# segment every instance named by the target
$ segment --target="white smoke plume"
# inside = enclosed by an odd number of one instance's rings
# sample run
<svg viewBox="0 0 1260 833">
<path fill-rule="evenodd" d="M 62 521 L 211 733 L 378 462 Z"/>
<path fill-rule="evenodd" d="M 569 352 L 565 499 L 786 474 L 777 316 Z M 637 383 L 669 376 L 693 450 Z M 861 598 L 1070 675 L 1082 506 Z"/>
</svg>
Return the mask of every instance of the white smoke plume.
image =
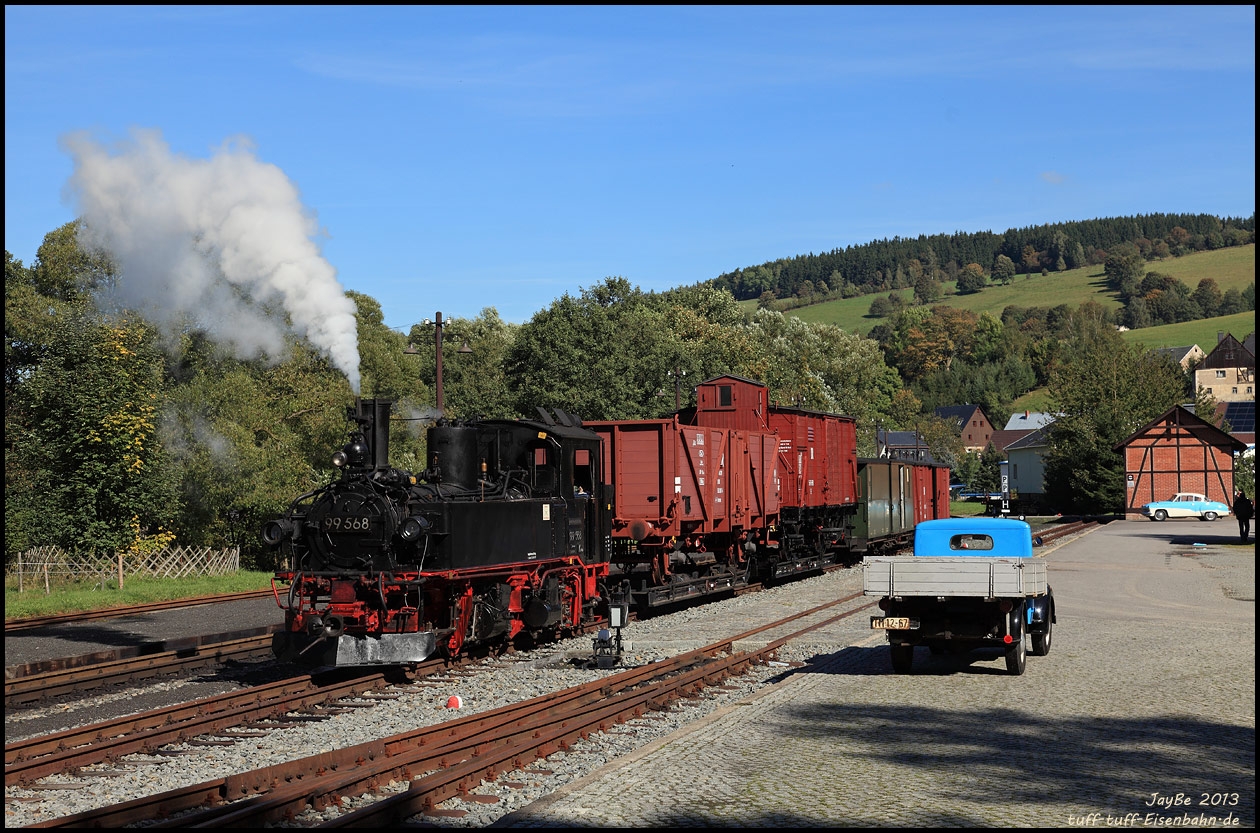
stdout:
<svg viewBox="0 0 1260 833">
<path fill-rule="evenodd" d="M 133 131 L 130 138 L 108 149 L 82 133 L 63 138 L 62 147 L 73 157 L 75 169 L 66 186 L 82 222 L 80 241 L 86 250 L 108 252 L 117 266 L 118 282 L 113 294 L 126 306 L 142 311 L 156 323 L 171 326 L 193 322 L 241 358 L 282 358 L 285 332 L 290 330 L 324 352 L 359 394 L 360 381 L 355 308 L 313 239 L 318 230 L 314 216 L 302 205 L 296 187 L 277 166 L 260 161 L 245 141 L 227 142 L 208 159 L 192 159 L 173 154 L 158 131 Z"/>
</svg>

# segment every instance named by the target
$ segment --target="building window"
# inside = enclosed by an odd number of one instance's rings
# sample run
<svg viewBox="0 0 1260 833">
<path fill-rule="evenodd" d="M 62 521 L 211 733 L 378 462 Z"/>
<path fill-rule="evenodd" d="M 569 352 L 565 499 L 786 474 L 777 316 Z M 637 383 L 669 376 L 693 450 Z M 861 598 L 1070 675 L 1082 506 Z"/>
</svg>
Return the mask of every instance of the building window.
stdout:
<svg viewBox="0 0 1260 833">
<path fill-rule="evenodd" d="M 1215 370 L 1215 377 L 1222 379 L 1226 377 L 1226 372 L 1223 370 Z"/>
<path fill-rule="evenodd" d="M 1236 386 L 1234 386 L 1231 391 L 1233 394 L 1237 394 L 1238 392 L 1238 390 Z"/>
</svg>

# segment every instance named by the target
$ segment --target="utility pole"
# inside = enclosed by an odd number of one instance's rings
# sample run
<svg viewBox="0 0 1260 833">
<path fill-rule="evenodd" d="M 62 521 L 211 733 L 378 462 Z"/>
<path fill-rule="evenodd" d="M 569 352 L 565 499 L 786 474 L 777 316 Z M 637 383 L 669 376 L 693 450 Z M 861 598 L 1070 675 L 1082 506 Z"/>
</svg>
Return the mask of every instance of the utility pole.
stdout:
<svg viewBox="0 0 1260 833">
<path fill-rule="evenodd" d="M 442 344 L 442 337 L 443 323 L 442 314 L 439 310 L 436 314 L 433 323 L 426 319 L 421 323 L 427 326 L 432 323 L 435 328 L 436 374 L 436 400 L 435 404 L 439 414 L 444 414 L 443 369 Z M 417 355 L 420 351 L 416 349 L 414 345 L 409 345 L 403 352 L 410 355 Z"/>
<path fill-rule="evenodd" d="M 444 415 L 443 358 L 443 351 L 442 347 L 444 323 L 441 311 L 436 313 L 433 321 L 426 319 L 421 322 L 425 326 L 432 324 L 435 329 L 434 337 L 435 349 L 435 404 L 440 415 Z M 473 354 L 473 350 L 465 341 L 456 353 L 463 354 Z M 420 352 L 412 343 L 403 352 L 410 355 L 416 355 Z"/>
</svg>

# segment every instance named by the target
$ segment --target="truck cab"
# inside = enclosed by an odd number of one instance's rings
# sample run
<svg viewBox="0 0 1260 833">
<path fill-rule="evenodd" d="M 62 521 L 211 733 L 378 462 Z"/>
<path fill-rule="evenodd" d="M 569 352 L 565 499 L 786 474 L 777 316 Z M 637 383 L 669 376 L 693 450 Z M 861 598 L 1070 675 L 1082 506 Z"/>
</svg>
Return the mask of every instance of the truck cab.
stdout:
<svg viewBox="0 0 1260 833">
<path fill-rule="evenodd" d="M 915 530 L 914 557 L 967 557 L 971 556 L 1033 558 L 1033 544 L 1030 525 L 1024 521 L 1002 518 L 950 518 L 917 524 Z"/>
</svg>

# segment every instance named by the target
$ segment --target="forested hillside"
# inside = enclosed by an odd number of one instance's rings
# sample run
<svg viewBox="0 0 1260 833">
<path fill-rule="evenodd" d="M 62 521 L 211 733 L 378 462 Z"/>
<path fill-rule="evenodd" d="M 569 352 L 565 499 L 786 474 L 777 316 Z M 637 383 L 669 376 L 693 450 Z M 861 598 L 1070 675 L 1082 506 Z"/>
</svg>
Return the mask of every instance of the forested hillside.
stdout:
<svg viewBox="0 0 1260 833">
<path fill-rule="evenodd" d="M 1129 243 L 1148 259 L 1157 259 L 1254 242 L 1254 218 L 1223 218 L 1210 215 L 1154 214 L 1042 225 L 1008 230 L 1003 233 L 982 232 L 924 235 L 914 239 L 892 238 L 816 254 L 799 255 L 744 268 L 718 276 L 713 285 L 729 290 L 738 300 L 796 298 L 808 304 L 829 297 L 852 297 L 921 286 L 970 278 L 968 267 L 973 265 L 997 282 L 1009 281 L 1017 274 L 1065 271 L 1104 263 L 1112 248 Z"/>
</svg>

